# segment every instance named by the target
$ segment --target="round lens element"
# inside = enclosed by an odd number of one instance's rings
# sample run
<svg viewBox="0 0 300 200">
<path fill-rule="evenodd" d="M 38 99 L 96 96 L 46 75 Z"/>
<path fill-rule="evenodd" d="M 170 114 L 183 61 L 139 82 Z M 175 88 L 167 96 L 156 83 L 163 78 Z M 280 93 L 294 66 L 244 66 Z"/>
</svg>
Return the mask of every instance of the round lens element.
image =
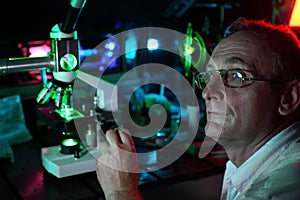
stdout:
<svg viewBox="0 0 300 200">
<path fill-rule="evenodd" d="M 77 63 L 77 59 L 75 55 L 71 54 L 65 54 L 62 58 L 61 56 L 60 63 L 60 64 L 62 68 L 63 69 L 67 71 L 71 71 L 76 67 L 78 62 Z"/>
<path fill-rule="evenodd" d="M 80 144 L 78 140 L 74 139 L 64 139 L 61 143 L 61 153 L 66 154 L 73 154 L 79 150 L 80 146 Z"/>
</svg>

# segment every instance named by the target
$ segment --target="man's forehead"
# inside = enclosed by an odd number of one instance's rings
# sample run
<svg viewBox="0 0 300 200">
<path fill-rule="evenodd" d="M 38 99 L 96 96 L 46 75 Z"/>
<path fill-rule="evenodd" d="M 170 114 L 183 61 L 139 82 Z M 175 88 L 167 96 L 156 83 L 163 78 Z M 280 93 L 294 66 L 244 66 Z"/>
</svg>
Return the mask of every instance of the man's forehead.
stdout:
<svg viewBox="0 0 300 200">
<path fill-rule="evenodd" d="M 218 56 L 220 53 L 221 55 L 225 54 L 225 55 L 229 53 L 243 53 L 240 51 L 245 51 L 249 50 L 250 47 L 252 52 L 254 47 L 256 50 L 256 48 L 260 47 L 260 44 L 257 44 L 254 40 L 253 36 L 247 33 L 242 32 L 238 32 L 223 39 L 217 44 L 212 53 L 212 56 Z"/>
<path fill-rule="evenodd" d="M 215 56 L 210 58 L 210 59 L 207 66 L 207 70 L 211 70 L 228 69 L 236 68 L 248 70 L 250 69 L 255 70 L 251 68 L 254 66 L 253 62 L 249 59 L 243 56 L 229 53 L 231 54 L 224 55 L 217 57 Z"/>
<path fill-rule="evenodd" d="M 248 33 L 241 32 L 237 32 L 230 36 L 221 40 L 217 45 L 213 51 L 208 66 L 209 68 L 220 69 L 223 67 L 217 65 L 230 65 L 237 64 L 240 68 L 249 69 L 255 69 L 259 63 L 260 58 L 264 57 L 265 60 L 268 52 L 263 48 L 261 44 L 257 44 L 257 42 L 254 42 L 253 36 Z"/>
<path fill-rule="evenodd" d="M 222 58 L 223 62 L 222 63 L 226 65 L 228 65 L 239 64 L 239 65 L 247 67 L 249 65 L 246 60 L 242 57 L 241 57 L 234 55 L 229 55 L 227 56 L 223 56 Z M 209 63 L 209 65 L 216 65 L 216 61 L 215 63 L 213 57 L 211 57 Z"/>
</svg>

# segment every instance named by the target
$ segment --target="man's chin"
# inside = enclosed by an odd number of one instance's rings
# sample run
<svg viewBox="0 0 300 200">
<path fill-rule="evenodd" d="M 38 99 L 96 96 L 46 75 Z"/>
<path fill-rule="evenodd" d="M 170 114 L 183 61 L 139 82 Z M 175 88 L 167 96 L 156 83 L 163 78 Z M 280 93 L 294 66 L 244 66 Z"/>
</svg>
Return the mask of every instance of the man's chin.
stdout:
<svg viewBox="0 0 300 200">
<path fill-rule="evenodd" d="M 223 129 L 223 124 L 221 125 L 218 123 L 214 122 L 210 122 L 206 124 L 205 129 L 205 134 L 208 138 L 209 137 L 217 142 L 219 139 Z"/>
</svg>

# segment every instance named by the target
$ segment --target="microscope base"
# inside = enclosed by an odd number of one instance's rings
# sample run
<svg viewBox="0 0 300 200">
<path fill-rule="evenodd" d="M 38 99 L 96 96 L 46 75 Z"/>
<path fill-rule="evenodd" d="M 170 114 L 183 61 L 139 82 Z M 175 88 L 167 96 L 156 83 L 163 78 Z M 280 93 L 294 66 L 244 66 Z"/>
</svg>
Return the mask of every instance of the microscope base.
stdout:
<svg viewBox="0 0 300 200">
<path fill-rule="evenodd" d="M 60 151 L 60 145 L 56 146 L 54 146 L 50 147 L 42 148 L 41 153 L 42 164 L 47 171 L 55 176 L 59 178 L 61 178 L 74 175 L 81 174 L 94 171 L 96 170 L 96 161 L 95 157 L 98 153 L 99 149 L 95 148 L 89 151 L 86 151 L 84 155 L 79 158 L 75 158 L 74 155 L 62 154 Z"/>
</svg>

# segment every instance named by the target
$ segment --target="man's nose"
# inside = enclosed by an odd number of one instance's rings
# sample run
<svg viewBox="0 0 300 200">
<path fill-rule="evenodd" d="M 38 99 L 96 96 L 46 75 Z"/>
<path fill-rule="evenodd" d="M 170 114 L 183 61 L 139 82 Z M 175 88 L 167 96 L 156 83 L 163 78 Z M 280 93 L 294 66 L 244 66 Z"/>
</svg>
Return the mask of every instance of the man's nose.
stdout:
<svg viewBox="0 0 300 200">
<path fill-rule="evenodd" d="M 210 100 L 214 98 L 215 99 L 220 100 L 224 99 L 225 95 L 225 87 L 222 80 L 220 76 L 215 76 L 209 81 L 204 89 L 203 88 L 202 96 L 204 100 Z"/>
</svg>

